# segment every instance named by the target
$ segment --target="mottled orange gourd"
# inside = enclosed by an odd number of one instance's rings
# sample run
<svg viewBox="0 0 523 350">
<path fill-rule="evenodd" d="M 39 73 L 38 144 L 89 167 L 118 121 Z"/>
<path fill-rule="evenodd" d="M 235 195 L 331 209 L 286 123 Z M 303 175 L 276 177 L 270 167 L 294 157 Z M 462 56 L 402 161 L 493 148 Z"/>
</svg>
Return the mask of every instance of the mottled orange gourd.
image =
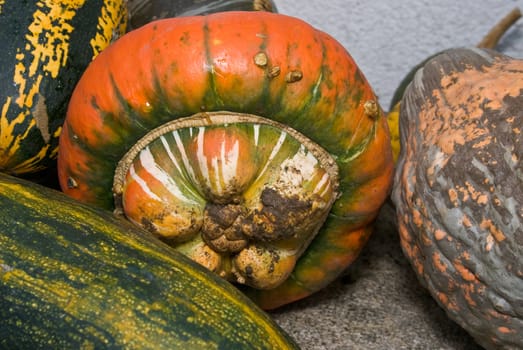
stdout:
<svg viewBox="0 0 523 350">
<path fill-rule="evenodd" d="M 400 123 L 401 147 L 394 187 L 393 198 L 396 205 L 402 247 L 421 281 L 450 316 L 487 349 L 509 349 L 523 347 L 523 311 L 521 303 L 523 296 L 523 182 L 522 178 L 523 136 L 523 61 L 485 49 L 450 49 L 431 59 L 417 73 L 401 101 Z"/>
</svg>

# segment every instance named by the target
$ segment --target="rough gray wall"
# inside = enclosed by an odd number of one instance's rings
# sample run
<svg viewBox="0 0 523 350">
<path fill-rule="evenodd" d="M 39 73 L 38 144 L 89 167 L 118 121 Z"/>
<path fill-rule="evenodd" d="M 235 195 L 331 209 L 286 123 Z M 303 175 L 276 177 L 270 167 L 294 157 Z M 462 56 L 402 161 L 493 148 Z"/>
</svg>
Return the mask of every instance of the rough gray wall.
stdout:
<svg viewBox="0 0 523 350">
<path fill-rule="evenodd" d="M 476 45 L 495 24 L 515 7 L 519 7 L 523 12 L 523 0 L 431 0 L 412 0 L 408 1 L 390 0 L 275 0 L 279 12 L 300 18 L 337 39 L 350 53 L 369 81 L 378 96 L 382 107 L 387 110 L 396 87 L 412 67 L 430 55 L 446 48 Z M 520 19 L 502 39 L 497 49 L 513 57 L 523 58 L 523 19 Z"/>
</svg>

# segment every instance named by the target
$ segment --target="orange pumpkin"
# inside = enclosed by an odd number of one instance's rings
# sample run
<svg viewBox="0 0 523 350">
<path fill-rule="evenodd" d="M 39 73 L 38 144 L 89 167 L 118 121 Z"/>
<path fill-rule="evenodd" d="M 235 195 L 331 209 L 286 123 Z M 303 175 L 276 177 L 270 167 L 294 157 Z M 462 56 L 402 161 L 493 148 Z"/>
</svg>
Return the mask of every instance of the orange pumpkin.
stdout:
<svg viewBox="0 0 523 350">
<path fill-rule="evenodd" d="M 304 297 L 322 288 L 334 279 L 355 259 L 369 237 L 371 225 L 388 193 L 392 179 L 393 165 L 386 119 L 370 86 L 347 51 L 332 37 L 295 18 L 267 12 L 226 12 L 207 16 L 176 18 L 156 21 L 127 34 L 100 55 L 86 71 L 73 94 L 62 134 L 58 159 L 60 183 L 64 192 L 79 200 L 107 208 L 117 208 L 132 221 L 143 226 L 229 280 L 246 286 L 245 291 L 264 308 L 273 308 Z"/>
</svg>

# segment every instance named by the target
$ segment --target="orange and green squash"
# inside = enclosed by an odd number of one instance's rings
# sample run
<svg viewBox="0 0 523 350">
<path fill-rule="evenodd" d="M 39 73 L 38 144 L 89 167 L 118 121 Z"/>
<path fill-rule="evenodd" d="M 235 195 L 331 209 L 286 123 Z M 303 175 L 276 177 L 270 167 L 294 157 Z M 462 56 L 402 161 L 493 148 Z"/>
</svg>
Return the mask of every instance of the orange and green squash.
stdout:
<svg viewBox="0 0 523 350">
<path fill-rule="evenodd" d="M 387 121 L 369 84 L 347 51 L 332 37 L 295 18 L 263 11 L 240 12 L 233 11 L 202 16 L 180 17 L 155 21 L 126 34 L 97 57 L 83 75 L 73 94 L 60 141 L 58 172 L 62 191 L 77 200 L 116 211 L 229 280 L 244 286 L 243 290 L 265 309 L 274 308 L 314 293 L 335 279 L 358 255 L 370 235 L 373 221 L 389 192 L 392 181 L 393 165 Z"/>
<path fill-rule="evenodd" d="M 523 60 L 512 58 L 490 50 L 474 48 L 468 49 L 449 49 L 436 56 L 419 69 L 401 101 L 400 119 L 401 148 L 392 196 L 396 208 L 401 244 L 419 279 L 450 317 L 471 334 L 478 343 L 487 349 L 517 349 L 523 346 L 523 195 Z"/>
<path fill-rule="evenodd" d="M 124 0 L 67 0 L 63 1 L 45 0 L 5 0 L 0 2 L 0 40 L 2 47 L 0 54 L 0 171 L 16 175 L 33 173 L 46 169 L 55 163 L 57 152 L 58 139 L 65 116 L 68 102 L 76 83 L 91 60 L 118 36 L 124 33 L 127 20 L 127 12 Z"/>
<path fill-rule="evenodd" d="M 60 192 L 31 182 L 0 173 L 0 348 L 5 349 L 273 349 L 299 349 L 296 344 L 267 314 L 231 285 L 127 221 L 116 218 L 112 213 L 81 204 Z"/>
</svg>

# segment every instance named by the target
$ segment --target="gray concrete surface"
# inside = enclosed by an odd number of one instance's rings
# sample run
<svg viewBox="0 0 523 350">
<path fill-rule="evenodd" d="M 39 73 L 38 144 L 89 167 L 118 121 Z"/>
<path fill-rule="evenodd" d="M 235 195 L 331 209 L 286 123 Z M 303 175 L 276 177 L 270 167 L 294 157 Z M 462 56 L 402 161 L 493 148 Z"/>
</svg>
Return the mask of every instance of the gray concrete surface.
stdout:
<svg viewBox="0 0 523 350">
<path fill-rule="evenodd" d="M 480 349 L 464 330 L 451 321 L 426 291 L 421 287 L 400 248 L 391 205 L 386 204 L 378 218 L 374 234 L 358 259 L 337 281 L 311 297 L 286 306 L 271 313 L 278 323 L 294 337 L 304 350 L 356 349 L 381 350 L 411 349 L 474 350 Z M 279 12 L 301 18 L 336 38 L 351 54 L 377 93 L 383 108 L 387 111 L 394 91 L 405 74 L 416 64 L 432 54 L 446 48 L 476 45 L 494 24 L 516 6 L 523 10 L 523 0 L 513 1 L 416 0 L 406 1 L 376 0 L 372 1 L 346 0 L 276 0 Z M 511 56 L 523 58 L 523 22 L 521 18 L 503 38 L 497 49 Z"/>
</svg>

